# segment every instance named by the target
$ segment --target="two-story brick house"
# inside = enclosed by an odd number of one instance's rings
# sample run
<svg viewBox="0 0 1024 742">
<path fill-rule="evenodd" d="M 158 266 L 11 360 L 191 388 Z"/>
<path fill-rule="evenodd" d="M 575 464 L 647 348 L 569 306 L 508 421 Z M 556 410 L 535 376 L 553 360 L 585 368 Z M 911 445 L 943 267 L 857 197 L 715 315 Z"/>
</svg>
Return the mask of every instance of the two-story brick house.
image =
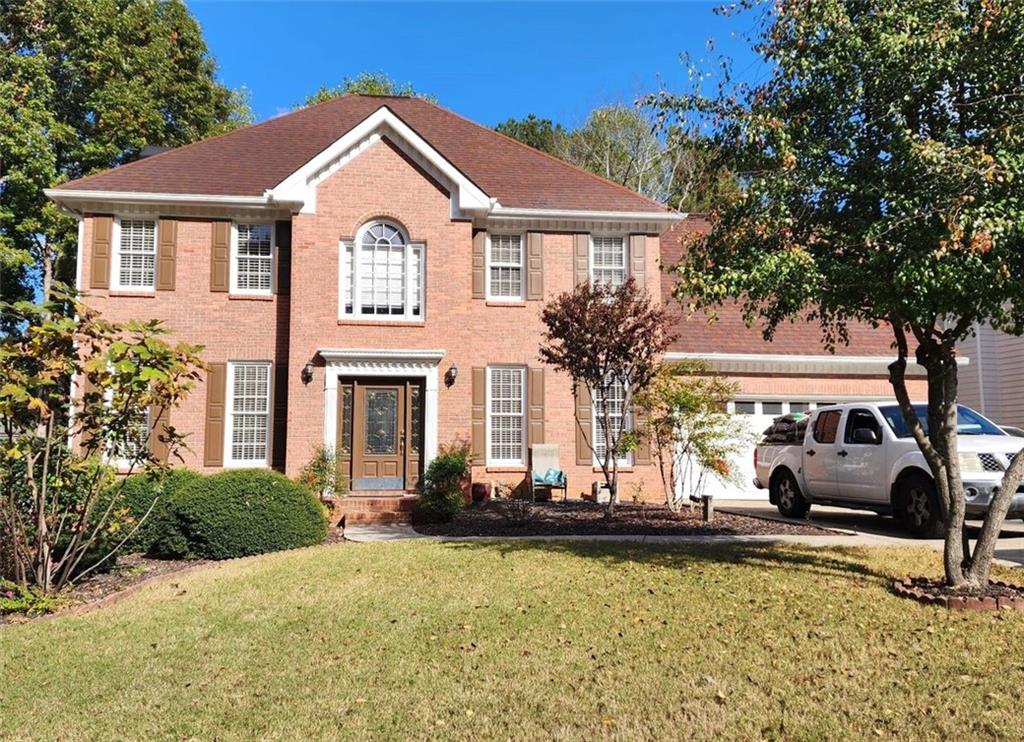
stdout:
<svg viewBox="0 0 1024 742">
<path fill-rule="evenodd" d="M 295 476 L 319 444 L 337 450 L 354 491 L 411 491 L 439 446 L 461 439 L 473 444 L 475 480 L 523 481 L 531 443 L 557 443 L 573 496 L 587 491 L 600 476 L 585 438 L 596 439 L 594 407 L 606 404 L 626 426 L 632 418 L 616 401 L 574 397 L 569 379 L 541 366 L 538 355 L 544 301 L 584 280 L 619 282 L 632 275 L 658 300 L 669 300 L 672 284 L 659 265 L 678 261 L 680 233 L 706 225 L 419 99 L 347 96 L 65 184 L 47 194 L 80 219 L 77 283 L 89 302 L 113 320 L 160 318 L 183 340 L 202 344 L 209 370 L 204 383 L 171 415 L 170 425 L 189 435 L 185 465 L 200 470 L 271 466 Z M 889 339 L 865 330 L 836 357 L 821 352 L 815 327 L 795 326 L 769 346 L 727 311 L 718 325 L 679 316 L 679 338 L 669 358 L 702 357 L 741 384 L 734 411 L 751 414 L 754 428 L 772 414 L 839 399 L 889 395 L 884 373 Z M 662 484 L 643 447 L 626 462 L 622 492 L 644 488 L 646 497 L 660 500 Z"/>
<path fill-rule="evenodd" d="M 182 339 L 202 344 L 209 369 L 205 382 L 171 416 L 170 424 L 189 435 L 185 464 L 196 469 L 272 466 L 294 476 L 320 443 L 338 450 L 354 491 L 411 491 L 439 446 L 463 438 L 473 445 L 475 479 L 522 481 L 531 443 L 556 443 L 574 495 L 588 490 L 598 474 L 575 415 L 592 420 L 593 400 L 574 398 L 569 380 L 542 366 L 538 356 L 543 301 L 585 279 L 616 282 L 632 275 L 660 299 L 659 237 L 683 215 L 419 99 L 348 96 L 65 184 L 48 195 L 80 218 L 79 285 L 91 304 L 113 319 L 160 318 Z M 647 453 L 641 449 L 628 464 L 623 484 L 637 482 L 659 491 Z M 629 411 L 609 399 L 613 412 L 629 424 Z"/>
</svg>

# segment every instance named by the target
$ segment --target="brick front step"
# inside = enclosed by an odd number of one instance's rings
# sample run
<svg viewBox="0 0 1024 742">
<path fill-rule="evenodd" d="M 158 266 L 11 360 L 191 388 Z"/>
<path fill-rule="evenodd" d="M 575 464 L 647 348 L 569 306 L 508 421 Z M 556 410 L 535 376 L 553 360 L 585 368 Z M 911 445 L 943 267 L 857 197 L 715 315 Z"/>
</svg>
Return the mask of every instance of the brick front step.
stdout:
<svg viewBox="0 0 1024 742">
<path fill-rule="evenodd" d="M 410 522 L 419 496 L 404 494 L 386 495 L 382 493 L 369 493 L 357 492 L 329 503 L 332 510 L 332 519 L 344 519 L 347 524 L 389 524 Z"/>
</svg>

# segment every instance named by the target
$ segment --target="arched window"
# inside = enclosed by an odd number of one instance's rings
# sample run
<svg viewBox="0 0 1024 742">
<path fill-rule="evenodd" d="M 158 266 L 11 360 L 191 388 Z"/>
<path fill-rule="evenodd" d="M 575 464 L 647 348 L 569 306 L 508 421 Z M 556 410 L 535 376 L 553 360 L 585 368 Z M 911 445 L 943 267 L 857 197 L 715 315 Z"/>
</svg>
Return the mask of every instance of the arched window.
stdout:
<svg viewBox="0 0 1024 742">
<path fill-rule="evenodd" d="M 374 221 L 361 228 L 353 242 L 342 242 L 339 313 L 341 317 L 392 320 L 421 321 L 423 317 L 424 293 L 424 245 L 411 242 L 400 226 L 384 221 Z"/>
</svg>

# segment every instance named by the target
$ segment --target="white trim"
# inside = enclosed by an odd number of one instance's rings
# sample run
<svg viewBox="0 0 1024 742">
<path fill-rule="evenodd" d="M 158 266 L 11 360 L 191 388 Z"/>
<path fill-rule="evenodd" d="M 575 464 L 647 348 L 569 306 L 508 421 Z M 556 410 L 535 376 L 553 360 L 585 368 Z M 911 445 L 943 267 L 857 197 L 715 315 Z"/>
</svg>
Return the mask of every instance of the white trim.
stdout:
<svg viewBox="0 0 1024 742">
<path fill-rule="evenodd" d="M 236 468 L 270 468 L 270 461 L 273 436 L 273 362 L 261 360 L 236 360 L 227 362 L 226 396 L 225 403 L 224 448 L 223 465 L 225 469 Z M 265 446 L 266 454 L 264 461 L 252 460 L 235 460 L 232 455 L 232 444 L 234 421 L 234 402 L 235 390 L 234 385 L 235 367 L 240 366 L 265 366 L 268 371 L 268 383 L 266 425 L 267 434 Z"/>
<path fill-rule="evenodd" d="M 496 202 L 489 215 L 491 218 L 524 219 L 578 219 L 592 221 L 640 221 L 672 224 L 683 221 L 688 215 L 687 213 L 670 211 L 614 211 L 505 207 Z"/>
<path fill-rule="evenodd" d="M 501 237 L 518 237 L 519 241 L 520 259 L 519 265 L 520 273 L 520 293 L 516 296 L 495 295 L 492 291 L 491 282 L 491 263 L 492 234 L 490 230 L 485 233 L 485 293 L 486 301 L 518 303 L 525 301 L 526 277 L 526 234 L 516 230 L 508 230 L 506 231 L 495 231 L 495 235 Z M 499 267 L 513 267 L 512 263 L 499 263 Z"/>
<path fill-rule="evenodd" d="M 320 349 L 317 353 L 326 363 L 324 378 L 324 411 L 323 446 L 334 448 L 336 444 L 337 430 L 338 382 L 340 376 L 362 376 L 422 378 L 424 382 L 424 437 L 423 441 L 424 469 L 436 457 L 438 448 L 438 404 L 439 382 L 438 364 L 445 354 L 445 350 L 393 349 L 382 350 L 364 349 Z"/>
<path fill-rule="evenodd" d="M 527 434 L 527 370 L 525 366 L 510 364 L 495 364 L 486 367 L 485 386 L 485 441 L 486 454 L 485 458 L 486 466 L 493 467 L 518 467 L 525 466 L 526 460 Z M 491 459 L 492 443 L 492 372 L 498 370 L 518 371 L 521 381 L 521 450 L 519 459 Z"/>
<path fill-rule="evenodd" d="M 336 170 L 340 162 L 349 160 L 354 149 L 366 149 L 368 139 L 374 135 L 386 136 L 400 146 L 407 145 L 426 164 L 455 186 L 451 194 L 453 216 L 464 210 L 475 211 L 488 211 L 494 203 L 491 198 L 386 106 L 383 105 L 282 181 L 268 191 L 268 196 L 276 201 L 302 202 L 302 213 L 316 213 L 316 185 Z"/>
<path fill-rule="evenodd" d="M 110 279 L 109 281 L 110 291 L 122 293 L 132 293 L 147 294 L 156 292 L 157 272 L 159 257 L 159 217 L 155 215 L 138 215 L 124 216 L 119 214 L 114 216 L 112 226 Z M 126 286 L 121 283 L 122 228 L 121 224 L 123 219 L 130 221 L 152 222 L 154 226 L 153 231 L 153 283 L 149 286 Z"/>
<path fill-rule="evenodd" d="M 146 192 L 120 191 L 51 188 L 43 190 L 45 195 L 56 202 L 64 204 L 86 201 L 116 201 L 128 203 L 161 204 L 210 204 L 248 207 L 283 206 L 296 206 L 300 204 L 276 200 L 267 192 L 260 196 L 249 196 L 206 194 Z"/>
<path fill-rule="evenodd" d="M 277 261 L 276 222 L 265 220 L 233 220 L 231 224 L 229 258 L 229 294 L 245 296 L 272 296 L 276 288 Z M 270 287 L 266 289 L 243 289 L 238 287 L 238 224 L 245 224 L 251 226 L 269 226 L 271 251 L 270 258 Z"/>
<path fill-rule="evenodd" d="M 709 370 L 729 373 L 828 374 L 873 375 L 887 375 L 889 366 L 895 357 L 886 356 L 793 355 L 748 353 L 744 354 L 674 352 L 667 352 L 663 359 L 668 362 L 695 360 L 707 362 Z M 926 374 L 923 368 L 912 362 L 907 367 L 908 376 L 920 376 Z M 968 365 L 969 357 L 961 356 L 957 358 L 958 365 Z"/>
</svg>

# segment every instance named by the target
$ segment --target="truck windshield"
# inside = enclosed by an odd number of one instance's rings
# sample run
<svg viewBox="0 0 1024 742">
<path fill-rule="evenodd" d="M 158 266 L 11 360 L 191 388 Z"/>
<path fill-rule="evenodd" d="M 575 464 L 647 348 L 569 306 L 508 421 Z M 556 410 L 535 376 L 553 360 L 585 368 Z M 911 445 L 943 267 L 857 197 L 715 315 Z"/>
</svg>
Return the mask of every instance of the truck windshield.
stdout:
<svg viewBox="0 0 1024 742">
<path fill-rule="evenodd" d="M 974 411 L 962 405 L 957 406 L 957 431 L 959 435 L 1006 435 L 1006 433 L 989 421 Z M 899 438 L 913 437 L 905 423 L 898 405 L 880 406 L 879 410 L 894 433 Z M 926 434 L 928 430 L 927 405 L 919 404 L 913 406 Z"/>
</svg>

